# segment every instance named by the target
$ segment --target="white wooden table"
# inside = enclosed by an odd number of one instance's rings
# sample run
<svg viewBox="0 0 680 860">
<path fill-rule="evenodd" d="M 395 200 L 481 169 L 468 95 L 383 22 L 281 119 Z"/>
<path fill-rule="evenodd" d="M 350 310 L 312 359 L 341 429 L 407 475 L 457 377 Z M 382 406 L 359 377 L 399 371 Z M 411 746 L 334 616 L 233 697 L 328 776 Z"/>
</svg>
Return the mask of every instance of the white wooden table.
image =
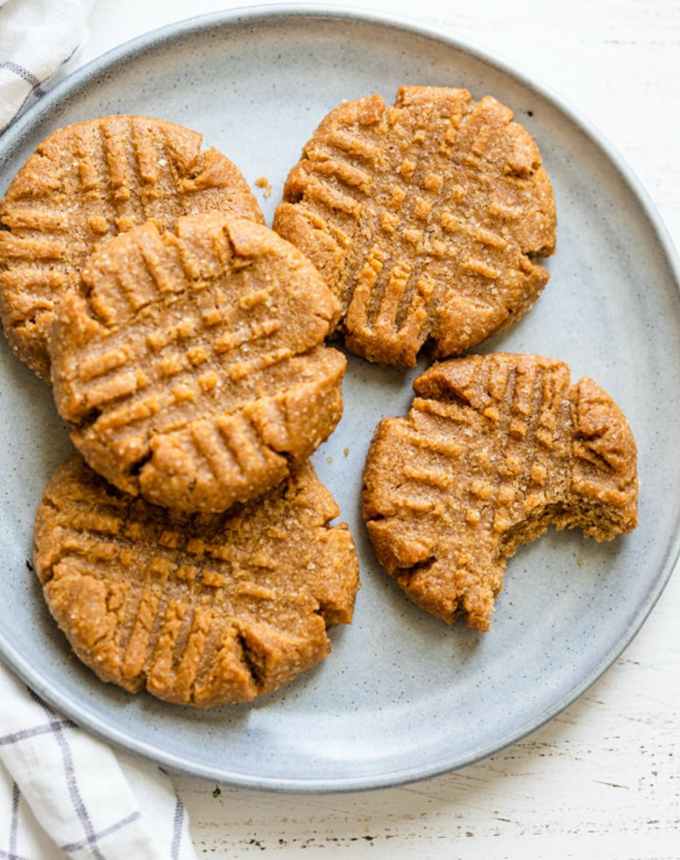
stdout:
<svg viewBox="0 0 680 860">
<path fill-rule="evenodd" d="M 195 778 L 178 777 L 175 783 L 190 813 L 198 856 L 236 858 L 267 853 L 279 859 L 317 857 L 462 858 L 466 860 L 570 860 L 680 860 L 680 577 L 675 577 L 637 640 L 588 694 L 542 730 L 486 761 L 463 771 L 408 787 L 371 793 L 310 797 L 256 793 L 220 788 Z M 373 8 L 408 15 L 419 13 L 421 21 L 471 41 L 564 96 L 613 140 L 650 191 L 677 242 L 680 238 L 680 4 L 677 0 L 571 0 L 567 4 L 542 0 L 471 0 L 464 2 L 365 0 Z M 246 3 L 202 0 L 99 0 L 92 17 L 91 37 L 80 58 L 84 62 L 134 35 L 191 15 Z"/>
</svg>

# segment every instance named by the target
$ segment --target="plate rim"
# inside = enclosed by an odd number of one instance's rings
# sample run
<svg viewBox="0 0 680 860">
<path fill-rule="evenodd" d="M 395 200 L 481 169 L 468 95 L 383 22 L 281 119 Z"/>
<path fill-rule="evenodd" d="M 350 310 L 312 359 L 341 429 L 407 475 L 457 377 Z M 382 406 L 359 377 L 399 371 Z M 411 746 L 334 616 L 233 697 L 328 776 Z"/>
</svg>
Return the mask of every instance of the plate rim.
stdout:
<svg viewBox="0 0 680 860">
<path fill-rule="evenodd" d="M 148 49 L 164 46 L 180 38 L 207 32 L 218 27 L 278 22 L 297 17 L 366 23 L 393 29 L 435 41 L 484 63 L 538 94 L 572 122 L 609 161 L 637 200 L 663 251 L 680 297 L 680 256 L 652 198 L 616 148 L 590 121 L 579 114 L 561 96 L 469 41 L 421 25 L 413 19 L 346 5 L 335 6 L 291 4 L 261 4 L 224 10 L 183 19 L 144 33 L 101 54 L 67 76 L 31 107 L 0 136 L 0 170 L 6 156 L 32 126 L 63 100 L 78 93 L 101 74 L 140 56 Z M 96 736 L 179 772 L 242 788 L 303 793 L 347 792 L 393 787 L 440 775 L 470 765 L 498 752 L 540 728 L 574 702 L 596 682 L 637 636 L 666 587 L 680 556 L 680 531 L 679 527 L 668 546 L 660 576 L 629 622 L 600 661 L 580 681 L 535 719 L 489 745 L 471 751 L 465 756 L 452 756 L 436 765 L 415 765 L 370 776 L 304 779 L 259 777 L 200 764 L 184 756 L 168 752 L 155 743 L 139 740 L 101 719 L 87 708 L 52 687 L 49 679 L 43 678 L 15 648 L 0 627 L 0 659 L 42 698 Z"/>
</svg>

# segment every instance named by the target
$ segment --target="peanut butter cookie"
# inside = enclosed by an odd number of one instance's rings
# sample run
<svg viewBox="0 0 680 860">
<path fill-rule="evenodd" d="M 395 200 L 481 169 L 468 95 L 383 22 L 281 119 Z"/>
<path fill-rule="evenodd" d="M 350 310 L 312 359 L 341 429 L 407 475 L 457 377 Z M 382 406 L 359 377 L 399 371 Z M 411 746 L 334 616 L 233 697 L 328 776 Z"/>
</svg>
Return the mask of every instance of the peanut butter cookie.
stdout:
<svg viewBox="0 0 680 860">
<path fill-rule="evenodd" d="M 326 657 L 330 650 L 327 626 L 351 621 L 358 580 L 358 563 L 351 536 L 345 525 L 328 525 L 340 513 L 331 495 L 317 479 L 310 464 L 303 464 L 269 495 L 230 514 L 187 516 L 170 512 L 115 490 L 88 468 L 79 456 L 61 466 L 49 483 L 37 514 L 35 533 L 35 565 L 49 609 L 81 660 L 105 680 L 134 693 L 144 689 L 165 701 L 202 707 L 249 700 L 282 686 Z"/>
<path fill-rule="evenodd" d="M 50 340 L 54 394 L 60 414 L 70 424 L 72 440 L 92 467 L 119 488 L 163 506 L 189 511 L 223 511 L 236 502 L 245 502 L 279 483 L 289 474 L 291 462 L 306 459 L 334 428 L 342 413 L 341 383 L 347 359 L 322 343 L 337 318 L 339 305 L 315 269 L 298 250 L 261 224 L 214 214 L 179 218 L 176 227 L 161 233 L 151 221 L 100 244 L 84 268 L 80 290 L 67 293 L 57 310 Z"/>
<path fill-rule="evenodd" d="M 449 361 L 432 367 L 414 381 L 416 395 L 407 418 L 388 418 L 379 424 L 368 457 L 364 476 L 363 513 L 378 559 L 415 603 L 450 624 L 459 613 L 471 628 L 488 630 L 496 596 L 500 590 L 507 559 L 522 544 L 540 536 L 553 523 L 558 529 L 578 527 L 597 541 L 607 541 L 637 526 L 637 496 L 636 445 L 625 417 L 609 395 L 587 377 L 572 385 L 567 365 L 541 356 L 498 353 Z"/>
<path fill-rule="evenodd" d="M 520 317 L 532 306 L 549 278 L 547 272 L 534 259 L 553 253 L 555 242 L 555 209 L 552 189 L 536 143 L 525 129 L 512 120 L 512 110 L 488 96 L 476 103 L 464 89 L 412 86 L 400 88 L 394 107 L 387 107 L 378 95 L 340 104 L 327 115 L 303 150 L 301 161 L 290 171 L 273 227 L 302 250 L 314 262 L 342 304 L 342 324 L 348 348 L 367 359 L 388 364 L 414 366 L 420 347 L 431 338 L 437 358 L 459 354 Z"/>
<path fill-rule="evenodd" d="M 111 116 L 70 125 L 52 133 L 31 156 L 10 185 L 0 209 L 0 313 L 9 342 L 18 357 L 42 377 L 49 378 L 47 338 L 55 303 L 75 280 L 86 257 L 101 239 L 153 218 L 161 228 L 171 225 L 179 216 L 214 210 L 263 222 L 259 207 L 237 166 L 215 149 L 201 150 L 202 135 L 194 131 L 162 120 L 136 116 Z"/>
</svg>

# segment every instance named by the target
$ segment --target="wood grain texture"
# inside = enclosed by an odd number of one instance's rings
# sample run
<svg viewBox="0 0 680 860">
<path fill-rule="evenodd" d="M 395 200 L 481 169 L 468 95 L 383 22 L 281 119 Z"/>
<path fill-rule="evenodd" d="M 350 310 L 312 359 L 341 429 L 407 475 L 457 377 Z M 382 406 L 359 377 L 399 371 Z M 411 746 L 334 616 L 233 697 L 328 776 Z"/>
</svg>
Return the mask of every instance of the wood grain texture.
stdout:
<svg viewBox="0 0 680 860">
<path fill-rule="evenodd" d="M 572 707 L 530 737 L 486 761 L 450 775 L 403 788 L 360 794 L 307 797 L 254 793 L 217 787 L 197 779 L 177 776 L 176 785 L 190 812 L 198 856 L 228 858 L 271 856 L 281 860 L 316 857 L 439 858 L 470 860 L 679 860 L 680 851 L 680 640 L 677 634 L 677 608 L 680 604 L 680 578 L 675 576 L 640 636 L 597 684 Z M 575 0 L 568 5 L 521 0 L 511 4 L 490 0 L 454 5 L 436 0 L 423 0 L 418 7 L 419 23 L 432 25 L 479 45 L 565 97 L 612 139 L 649 191 L 677 242 L 680 238 L 680 165 L 677 155 L 680 109 L 680 77 L 677 73 L 680 44 L 680 2 L 676 0 L 603 0 L 597 3 Z M 141 4 L 132 0 L 101 0 L 93 13 L 91 38 L 80 60 L 85 61 L 128 38 L 185 16 L 243 4 L 221 0 L 166 0 Z M 372 0 L 369 6 L 398 14 L 415 14 L 404 0 Z"/>
</svg>

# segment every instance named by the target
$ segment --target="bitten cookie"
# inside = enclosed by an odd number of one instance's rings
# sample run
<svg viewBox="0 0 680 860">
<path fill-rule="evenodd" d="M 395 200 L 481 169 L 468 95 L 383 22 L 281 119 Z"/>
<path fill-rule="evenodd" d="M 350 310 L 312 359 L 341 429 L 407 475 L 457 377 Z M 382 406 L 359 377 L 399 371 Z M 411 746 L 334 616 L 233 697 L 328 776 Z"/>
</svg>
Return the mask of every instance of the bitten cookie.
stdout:
<svg viewBox="0 0 680 860">
<path fill-rule="evenodd" d="M 202 707 L 249 700 L 282 686 L 326 657 L 331 649 L 326 627 L 351 621 L 358 580 L 358 561 L 348 528 L 328 524 L 339 512 L 331 495 L 317 479 L 310 464 L 303 464 L 269 495 L 228 515 L 179 516 L 113 489 L 87 467 L 80 457 L 74 457 L 59 469 L 48 484 L 37 514 L 35 533 L 35 565 L 49 609 L 77 654 L 100 678 L 135 693 L 144 689 L 165 701 Z"/>
<path fill-rule="evenodd" d="M 142 225 L 102 243 L 84 266 L 80 291 L 70 291 L 58 307 L 50 341 L 54 397 L 61 415 L 70 424 L 72 440 L 91 466 L 120 489 L 167 507 L 189 511 L 221 511 L 255 497 L 282 481 L 290 473 L 291 463 L 306 459 L 334 428 L 342 413 L 341 384 L 347 360 L 341 353 L 322 344 L 337 319 L 338 303 L 314 268 L 299 251 L 269 229 L 255 222 L 213 214 L 180 218 L 176 227 L 160 234 L 153 222 Z"/>
<path fill-rule="evenodd" d="M 559 529 L 577 527 L 598 541 L 609 540 L 636 527 L 638 486 L 635 442 L 625 417 L 609 395 L 587 377 L 572 385 L 567 365 L 541 356 L 497 353 L 448 361 L 434 366 L 414 381 L 416 396 L 407 417 L 384 419 L 378 427 L 368 455 L 364 476 L 363 515 L 379 561 L 417 605 L 448 623 L 462 614 L 471 628 L 488 630 L 496 596 L 500 590 L 507 560 L 521 544 L 538 538 L 552 523 Z"/>
<path fill-rule="evenodd" d="M 340 104 L 328 114 L 304 148 L 300 162 L 290 171 L 273 227 L 310 257 L 342 304 L 342 327 L 348 348 L 372 361 L 413 367 L 420 347 L 431 338 L 438 358 L 458 354 L 521 317 L 532 305 L 548 280 L 548 272 L 534 261 L 554 251 L 556 216 L 552 189 L 536 143 L 524 128 L 512 120 L 512 110 L 488 96 L 476 103 L 465 89 L 412 86 L 399 88 L 395 105 L 389 108 L 378 95 Z"/>
<path fill-rule="evenodd" d="M 153 218 L 160 227 L 170 226 L 179 216 L 214 210 L 263 222 L 262 212 L 238 168 L 216 149 L 201 150 L 202 136 L 195 131 L 158 119 L 135 116 L 111 116 L 70 125 L 52 133 L 31 156 L 10 185 L 0 207 L 0 314 L 7 337 L 16 355 L 42 377 L 49 378 L 47 339 L 55 304 L 76 279 L 87 256 L 101 239 Z"/>
</svg>

